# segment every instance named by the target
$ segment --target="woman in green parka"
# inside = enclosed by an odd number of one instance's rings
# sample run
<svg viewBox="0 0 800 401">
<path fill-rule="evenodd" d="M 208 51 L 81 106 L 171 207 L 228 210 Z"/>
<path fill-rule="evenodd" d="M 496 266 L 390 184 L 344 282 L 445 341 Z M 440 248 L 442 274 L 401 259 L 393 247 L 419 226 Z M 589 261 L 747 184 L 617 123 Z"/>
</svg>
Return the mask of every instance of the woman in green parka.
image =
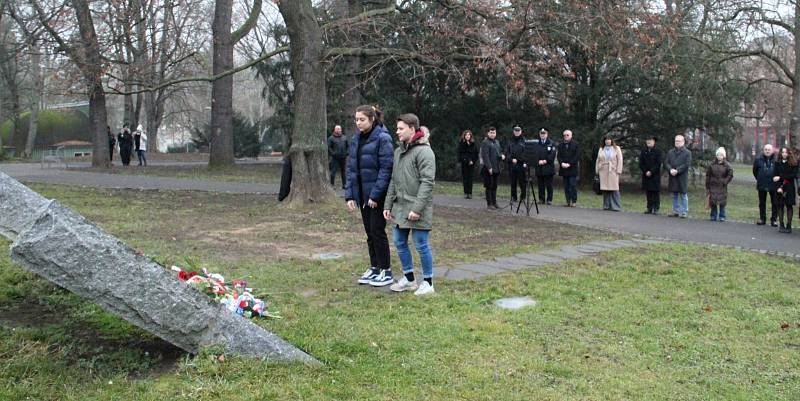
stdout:
<svg viewBox="0 0 800 401">
<path fill-rule="evenodd" d="M 435 155 L 429 143 L 429 132 L 427 128 L 421 127 L 417 116 L 413 114 L 403 114 L 397 118 L 397 134 L 401 145 L 395 149 L 392 177 L 388 190 L 384 210 L 384 218 L 394 221 L 393 228 L 393 238 L 402 267 L 404 276 L 390 287 L 394 292 L 415 291 L 415 295 L 427 295 L 435 292 L 432 282 L 433 270 L 433 255 L 428 241 L 433 219 L 433 190 L 436 167 Z M 409 233 L 411 233 L 415 248 L 419 256 L 422 269 L 423 281 L 417 285 L 414 277 L 413 260 L 408 244 Z"/>
</svg>

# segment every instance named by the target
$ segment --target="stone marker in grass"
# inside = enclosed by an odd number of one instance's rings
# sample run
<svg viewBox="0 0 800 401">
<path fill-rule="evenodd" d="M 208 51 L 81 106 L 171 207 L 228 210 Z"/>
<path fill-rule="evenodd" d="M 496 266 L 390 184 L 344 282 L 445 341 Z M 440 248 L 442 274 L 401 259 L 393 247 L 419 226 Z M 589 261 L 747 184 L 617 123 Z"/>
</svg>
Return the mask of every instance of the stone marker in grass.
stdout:
<svg viewBox="0 0 800 401">
<path fill-rule="evenodd" d="M 47 200 L 15 180 L 0 172 L 0 234 L 14 241 L 11 247 L 11 259 L 16 263 L 74 293 L 91 300 L 107 311 L 191 353 L 197 353 L 204 347 L 219 346 L 228 354 L 282 361 L 298 361 L 310 364 L 319 364 L 314 358 L 247 319 L 228 311 L 219 304 L 180 280 L 164 267 L 139 254 L 116 238 L 100 229 L 77 213 L 53 200 Z"/>
<path fill-rule="evenodd" d="M 505 298 L 495 301 L 495 305 L 503 309 L 517 310 L 522 308 L 534 306 L 536 305 L 536 301 L 528 297 L 513 297 L 511 298 Z"/>
</svg>

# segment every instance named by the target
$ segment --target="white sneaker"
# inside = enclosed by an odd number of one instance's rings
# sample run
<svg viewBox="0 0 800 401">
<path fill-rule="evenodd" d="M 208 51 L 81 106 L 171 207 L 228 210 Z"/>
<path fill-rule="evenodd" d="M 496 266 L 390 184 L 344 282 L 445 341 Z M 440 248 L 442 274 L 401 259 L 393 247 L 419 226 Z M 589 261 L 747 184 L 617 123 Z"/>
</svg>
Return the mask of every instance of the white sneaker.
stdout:
<svg viewBox="0 0 800 401">
<path fill-rule="evenodd" d="M 419 286 L 419 288 L 415 291 L 414 295 L 425 295 L 434 294 L 435 290 L 433 286 L 426 281 L 422 281 L 422 282 Z"/>
<path fill-rule="evenodd" d="M 418 286 L 416 282 L 409 282 L 405 276 L 404 276 L 389 288 L 395 292 L 412 291 L 417 290 Z"/>
</svg>

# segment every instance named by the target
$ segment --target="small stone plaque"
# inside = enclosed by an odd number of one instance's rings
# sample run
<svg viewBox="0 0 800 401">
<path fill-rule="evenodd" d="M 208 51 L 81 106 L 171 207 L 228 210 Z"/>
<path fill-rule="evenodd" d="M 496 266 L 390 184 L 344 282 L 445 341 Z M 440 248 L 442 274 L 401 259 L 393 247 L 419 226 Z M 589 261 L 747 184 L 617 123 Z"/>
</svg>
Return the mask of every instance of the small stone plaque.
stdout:
<svg viewBox="0 0 800 401">
<path fill-rule="evenodd" d="M 495 305 L 500 308 L 505 309 L 516 310 L 521 309 L 527 307 L 531 307 L 536 305 L 536 301 L 534 299 L 527 297 L 514 297 L 510 298 L 505 298 L 495 301 Z"/>
<path fill-rule="evenodd" d="M 321 254 L 314 255 L 316 259 L 325 260 L 332 260 L 339 259 L 343 257 L 343 255 L 339 253 L 321 253 Z"/>
</svg>

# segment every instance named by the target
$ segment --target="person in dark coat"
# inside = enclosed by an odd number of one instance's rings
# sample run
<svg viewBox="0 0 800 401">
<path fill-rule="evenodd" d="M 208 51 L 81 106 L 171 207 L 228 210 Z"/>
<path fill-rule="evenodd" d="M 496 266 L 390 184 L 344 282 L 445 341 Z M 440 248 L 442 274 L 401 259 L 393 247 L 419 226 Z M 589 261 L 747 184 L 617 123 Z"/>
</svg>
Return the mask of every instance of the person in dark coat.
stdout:
<svg viewBox="0 0 800 401">
<path fill-rule="evenodd" d="M 123 129 L 118 135 L 117 141 L 119 145 L 120 151 L 120 156 L 123 166 L 129 166 L 133 147 L 133 137 L 127 123 L 123 125 Z"/>
<path fill-rule="evenodd" d="M 640 152 L 639 161 L 639 165 L 642 175 L 642 188 L 646 193 L 647 202 L 645 214 L 658 214 L 660 207 L 661 174 L 662 156 L 661 152 L 655 147 L 657 139 L 654 135 L 646 139 L 646 147 Z"/>
<path fill-rule="evenodd" d="M 113 159 L 114 149 L 116 144 L 116 140 L 115 137 L 111 131 L 110 126 L 107 126 L 107 131 L 109 150 L 110 161 L 114 162 L 113 161 Z"/>
<path fill-rule="evenodd" d="M 553 180 L 555 173 L 555 169 L 556 147 L 552 141 L 548 138 L 549 132 L 543 127 L 539 132 L 539 137 L 537 153 L 537 162 L 535 166 L 535 170 L 537 178 L 539 196 L 540 200 L 548 205 L 552 205 L 553 191 Z"/>
<path fill-rule="evenodd" d="M 457 150 L 458 154 L 458 159 L 461 166 L 461 171 L 464 195 L 466 199 L 472 199 L 473 177 L 476 163 L 478 162 L 478 147 L 474 140 L 471 130 L 464 130 L 461 135 Z"/>
<path fill-rule="evenodd" d="M 508 168 L 509 172 L 511 189 L 511 202 L 517 202 L 517 189 L 519 186 L 520 192 L 520 199 L 525 199 L 526 193 L 526 176 L 527 166 L 522 158 L 525 151 L 525 138 L 521 127 L 515 126 L 513 129 L 513 135 L 508 144 L 504 153 L 505 159 L 508 164 Z"/>
<path fill-rule="evenodd" d="M 487 209 L 494 210 L 500 209 L 497 205 L 497 190 L 500 162 L 504 157 L 501 153 L 500 146 L 496 139 L 496 127 L 489 127 L 486 138 L 482 142 L 479 155 L 479 159 L 482 166 L 481 173 L 483 177 L 487 204 Z"/>
<path fill-rule="evenodd" d="M 794 153 L 789 149 L 785 147 L 780 149 L 775 167 L 775 176 L 773 180 L 776 184 L 776 190 L 778 202 L 778 215 L 780 222 L 780 232 L 785 233 L 792 233 L 792 228 L 793 208 L 796 202 L 796 194 L 795 179 L 797 176 L 798 164 Z M 784 226 L 784 211 L 786 218 L 786 223 Z"/>
<path fill-rule="evenodd" d="M 666 159 L 666 167 L 669 173 L 668 190 L 672 193 L 673 207 L 671 216 L 684 218 L 688 218 L 688 181 L 692 158 L 691 152 L 685 146 L 685 137 L 679 134 L 675 136 L 674 142 L 675 147 L 668 152 Z"/>
<path fill-rule="evenodd" d="M 774 171 L 775 163 L 774 150 L 771 144 L 764 145 L 762 155 L 755 159 L 752 170 L 757 182 L 757 187 L 759 202 L 759 215 L 760 219 L 757 222 L 758 225 L 766 225 L 766 200 L 768 194 L 770 198 L 771 208 L 770 225 L 777 228 L 777 217 L 778 211 L 776 185 L 773 179 L 775 176 Z"/>
<path fill-rule="evenodd" d="M 559 165 L 559 175 L 563 178 L 566 202 L 565 206 L 570 207 L 576 207 L 577 199 L 577 179 L 579 175 L 579 171 L 580 153 L 578 144 L 573 139 L 573 134 L 571 130 L 565 130 L 563 133 L 563 141 L 558 145 L 557 152 L 557 157 Z"/>
<path fill-rule="evenodd" d="M 360 208 L 362 220 L 366 234 L 371 265 L 358 280 L 358 284 L 368 284 L 375 287 L 391 285 L 393 281 L 388 238 L 386 232 L 386 221 L 383 216 L 383 208 L 393 168 L 393 141 L 382 121 L 382 113 L 376 107 L 366 105 L 356 108 L 355 118 L 358 132 L 353 135 L 350 144 L 345 193 L 346 204 L 350 212 Z"/>
<path fill-rule="evenodd" d="M 727 188 L 728 184 L 732 181 L 734 172 L 731 166 L 726 159 L 726 152 L 725 148 L 721 147 L 715 152 L 715 160 L 707 167 L 705 185 L 710 202 L 710 221 L 726 221 Z"/>
<path fill-rule="evenodd" d="M 335 177 L 338 169 L 340 171 L 342 184 L 341 188 L 345 189 L 346 185 L 345 170 L 348 153 L 349 143 L 347 139 L 342 133 L 342 128 L 340 125 L 336 125 L 331 136 L 327 139 L 327 144 L 329 160 L 330 178 L 330 183 L 332 187 L 335 182 Z"/>
</svg>

